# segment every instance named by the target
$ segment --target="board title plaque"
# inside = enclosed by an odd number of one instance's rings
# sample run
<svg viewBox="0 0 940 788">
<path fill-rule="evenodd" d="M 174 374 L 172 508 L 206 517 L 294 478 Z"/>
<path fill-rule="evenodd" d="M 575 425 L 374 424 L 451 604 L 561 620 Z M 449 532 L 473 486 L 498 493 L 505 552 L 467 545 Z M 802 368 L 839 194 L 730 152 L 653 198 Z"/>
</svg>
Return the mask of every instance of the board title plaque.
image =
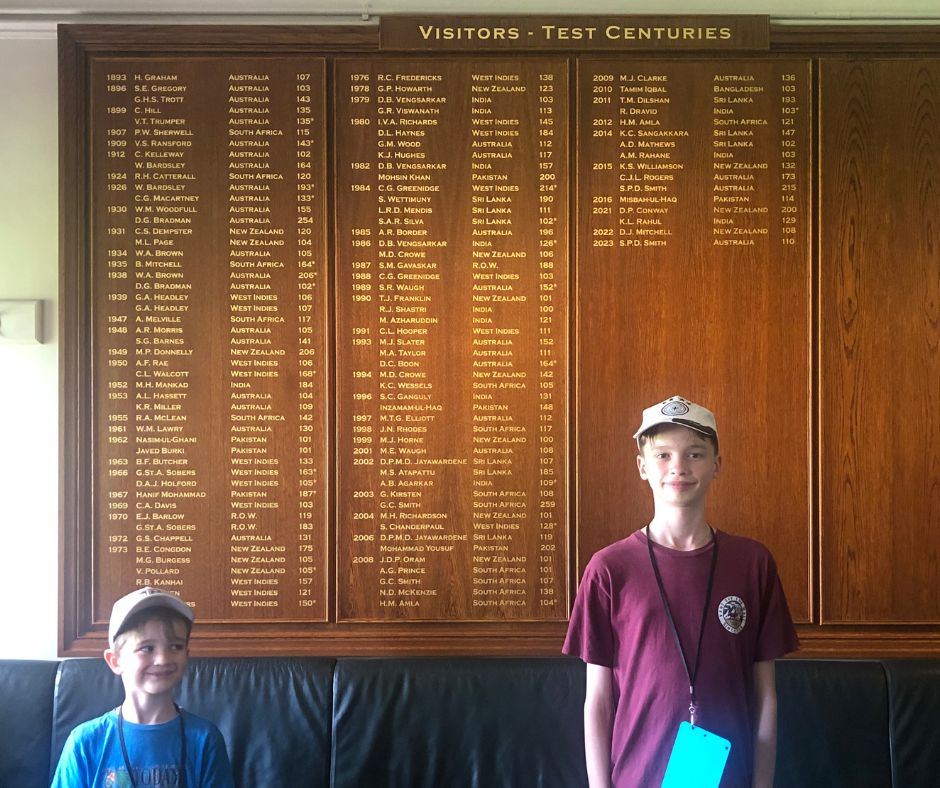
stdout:
<svg viewBox="0 0 940 788">
<path fill-rule="evenodd" d="M 769 19 L 766 15 L 741 16 L 698 15 L 650 16 L 605 16 L 599 15 L 506 17 L 472 16 L 454 16 L 445 19 L 394 15 L 381 19 L 381 48 L 388 50 L 450 52 L 455 51 L 576 50 L 583 52 L 606 50 L 627 53 L 641 51 L 702 51 L 767 50 L 769 46 Z"/>
</svg>

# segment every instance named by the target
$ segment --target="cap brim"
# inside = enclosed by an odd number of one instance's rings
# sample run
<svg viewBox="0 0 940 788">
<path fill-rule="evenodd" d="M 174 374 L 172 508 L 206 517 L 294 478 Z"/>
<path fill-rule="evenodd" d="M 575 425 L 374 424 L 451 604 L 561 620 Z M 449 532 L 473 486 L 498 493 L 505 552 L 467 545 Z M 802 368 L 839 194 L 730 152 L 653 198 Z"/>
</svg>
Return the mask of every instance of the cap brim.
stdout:
<svg viewBox="0 0 940 788">
<path fill-rule="evenodd" d="M 670 424 L 685 427 L 711 438 L 718 442 L 717 432 L 712 428 L 690 420 L 683 419 L 680 417 L 669 417 L 658 420 L 651 424 L 643 426 L 632 436 L 638 442 L 640 437 L 645 433 L 658 426 Z"/>
</svg>

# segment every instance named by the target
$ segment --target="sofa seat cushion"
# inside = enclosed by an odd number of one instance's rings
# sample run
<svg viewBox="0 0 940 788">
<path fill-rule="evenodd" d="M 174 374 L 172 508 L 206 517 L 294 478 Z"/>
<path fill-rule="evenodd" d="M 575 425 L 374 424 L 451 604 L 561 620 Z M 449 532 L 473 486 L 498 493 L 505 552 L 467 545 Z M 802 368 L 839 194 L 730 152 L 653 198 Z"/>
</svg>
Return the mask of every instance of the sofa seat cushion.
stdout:
<svg viewBox="0 0 940 788">
<path fill-rule="evenodd" d="M 893 785 L 908 788 L 936 788 L 940 781 L 940 725 L 937 718 L 940 713 L 940 660 L 892 660 L 884 662 L 890 694 L 889 722 L 892 747 Z"/>
</svg>

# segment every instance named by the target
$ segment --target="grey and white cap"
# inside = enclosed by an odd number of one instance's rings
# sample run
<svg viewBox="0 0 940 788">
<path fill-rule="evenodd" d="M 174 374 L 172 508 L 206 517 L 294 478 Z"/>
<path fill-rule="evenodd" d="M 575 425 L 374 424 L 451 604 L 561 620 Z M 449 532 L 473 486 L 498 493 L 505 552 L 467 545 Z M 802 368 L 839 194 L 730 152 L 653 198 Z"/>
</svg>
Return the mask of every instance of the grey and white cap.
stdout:
<svg viewBox="0 0 940 788">
<path fill-rule="evenodd" d="M 674 396 L 643 410 L 642 423 L 633 436 L 637 441 L 641 435 L 657 425 L 664 424 L 673 424 L 683 426 L 713 438 L 718 444 L 718 438 L 716 421 L 713 413 L 706 408 L 680 396 Z"/>
<path fill-rule="evenodd" d="M 113 648 L 115 639 L 128 619 L 133 615 L 142 610 L 157 607 L 165 607 L 179 614 L 190 622 L 194 619 L 193 609 L 177 596 L 152 587 L 142 587 L 122 597 L 115 602 L 111 614 L 108 633 L 109 645 Z"/>
</svg>

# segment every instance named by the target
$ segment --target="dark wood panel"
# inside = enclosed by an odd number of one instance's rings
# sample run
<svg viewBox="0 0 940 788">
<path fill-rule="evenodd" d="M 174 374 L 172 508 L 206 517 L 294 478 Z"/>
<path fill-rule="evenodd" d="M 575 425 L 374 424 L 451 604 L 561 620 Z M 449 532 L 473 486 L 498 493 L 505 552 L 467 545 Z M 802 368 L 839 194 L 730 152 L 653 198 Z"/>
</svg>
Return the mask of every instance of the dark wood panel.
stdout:
<svg viewBox="0 0 940 788">
<path fill-rule="evenodd" d="M 557 653 L 571 587 L 591 552 L 643 525 L 651 513 L 648 492 L 635 476 L 633 432 L 641 407 L 677 392 L 705 402 L 717 411 L 725 461 L 709 514 L 717 526 L 757 537 L 773 549 L 797 620 L 807 656 L 925 656 L 936 652 L 939 591 L 937 413 L 940 281 L 936 216 L 938 74 L 935 27 L 802 28 L 774 23 L 769 56 L 650 55 L 641 60 L 586 55 L 586 45 L 571 40 L 570 54 L 491 58 L 476 54 L 374 58 L 379 27 L 65 26 L 60 34 L 61 202 L 61 650 L 70 654 L 100 653 L 110 596 L 141 578 L 156 541 L 137 525 L 187 525 L 200 542 L 165 542 L 205 571 L 184 590 L 205 623 L 195 646 L 204 653 Z M 383 478 L 356 469 L 355 395 L 388 359 L 353 353 L 354 328 L 381 329 L 380 316 L 354 301 L 354 230 L 386 231 L 407 224 L 352 186 L 367 183 L 353 165 L 370 163 L 377 184 L 382 145 L 348 122 L 364 107 L 337 75 L 409 73 L 446 78 L 447 124 L 408 151 L 448 166 L 433 175 L 442 191 L 430 214 L 409 214 L 449 249 L 435 264 L 443 279 L 422 294 L 441 321 L 425 367 L 395 367 L 394 372 L 423 373 L 444 406 L 428 434 L 380 427 L 373 457 L 387 461 L 424 442 L 428 455 L 474 457 L 474 352 L 477 263 L 494 263 L 513 290 L 555 311 L 548 327 L 537 312 L 504 305 L 490 314 L 494 328 L 512 328 L 512 365 L 539 387 L 511 401 L 510 428 L 524 427 L 528 445 L 513 455 L 513 474 L 486 488 L 459 466 L 439 470 L 419 501 L 425 515 L 446 512 L 445 533 L 470 537 L 490 523 L 473 504 L 525 491 L 527 527 L 510 548 L 529 564 L 521 605 L 474 610 L 474 561 L 436 562 L 428 584 L 445 594 L 425 609 L 380 607 L 381 576 L 351 562 L 367 536 L 357 491 L 381 495 Z M 155 290 L 134 244 L 133 280 L 110 279 L 109 228 L 137 229 L 148 181 L 108 192 L 107 153 L 121 149 L 106 112 L 108 75 L 135 61 L 151 76 L 171 65 L 188 86 L 182 113 L 200 153 L 182 157 L 196 180 L 176 195 L 199 197 L 197 214 L 160 214 L 190 220 L 198 238 L 178 238 L 183 270 L 189 321 L 159 349 L 192 350 L 192 359 L 163 355 L 171 370 L 192 373 L 185 412 L 161 409 L 198 442 L 181 455 L 147 455 L 111 438 L 152 434 L 147 399 L 148 345 L 107 332 L 111 317 L 132 316 Z M 303 173 L 300 100 L 290 63 L 314 64 L 316 106 L 338 105 L 314 121 L 316 199 L 301 200 L 300 178 L 272 189 L 274 225 L 291 226 L 290 258 L 321 260 L 312 335 L 300 309 L 305 289 L 274 278 L 280 308 L 296 311 L 296 322 L 266 334 L 283 350 L 281 386 L 253 388 L 274 400 L 232 400 L 235 349 L 261 348 L 259 332 L 232 333 L 234 215 L 225 177 L 231 160 L 226 89 L 236 64 L 266 63 L 271 67 L 279 113 L 298 108 L 289 140 L 272 141 L 273 171 Z M 281 476 L 278 516 L 258 510 L 262 532 L 294 562 L 287 585 L 299 591 L 301 556 L 316 568 L 305 608 L 236 612 L 232 569 L 239 532 L 231 495 L 236 474 L 232 457 L 233 415 L 260 415 L 232 405 L 265 404 L 294 420 L 268 433 Z M 496 117 L 519 121 L 520 139 L 493 171 L 521 189 L 511 204 L 513 237 L 494 242 L 493 251 L 523 250 L 527 258 L 498 260 L 473 242 L 474 220 L 486 217 L 473 189 L 472 142 L 498 126 L 474 123 L 472 78 L 485 65 L 494 74 L 518 74 L 530 93 L 496 105 Z M 824 59 L 819 103 L 820 201 L 812 202 L 810 63 L 797 57 L 837 51 L 867 53 L 852 60 Z M 166 469 L 194 471 L 213 501 L 175 500 L 153 484 Z M 149 492 L 182 520 L 136 518 Z M 384 172 L 401 177 L 421 158 L 401 156 Z M 308 204 L 319 223 L 309 246 L 301 241 Z M 127 383 L 131 409 L 107 397 L 113 383 Z M 933 53 L 932 59 L 871 59 L 878 52 Z M 811 224 L 819 222 L 818 270 L 811 267 Z M 374 293 L 394 297 L 393 281 L 369 278 Z M 330 78 L 332 51 L 347 65 Z M 767 213 L 734 213 L 734 207 L 767 207 Z M 109 471 L 128 469 L 125 487 Z M 560 189 L 543 191 L 551 172 Z"/>
<path fill-rule="evenodd" d="M 854 53 L 861 57 L 894 56 L 903 53 L 935 54 L 940 33 L 940 27 L 933 24 L 815 24 L 796 24 L 783 21 L 771 22 L 770 31 L 771 50 L 778 52 L 804 53 L 818 58 L 837 53 Z"/>
<path fill-rule="evenodd" d="M 202 621 L 324 621 L 327 614 L 326 456 L 327 362 L 325 65 L 322 59 L 133 59 L 97 58 L 90 73 L 91 309 L 93 441 L 93 616 L 106 622 L 113 601 L 134 586 L 157 585 L 177 592 L 195 607 Z"/>
<path fill-rule="evenodd" d="M 824 622 L 901 624 L 936 622 L 940 616 L 940 379 L 940 194 L 940 60 L 825 60 L 821 67 L 820 104 L 821 191 L 820 448 L 822 618 Z"/>
<path fill-rule="evenodd" d="M 79 25 L 60 25 L 60 40 L 78 47 L 84 52 L 110 55 L 134 53 L 138 54 L 187 53 L 201 55 L 210 53 L 219 56 L 254 54 L 261 55 L 339 51 L 377 49 L 379 42 L 379 29 L 377 25 L 178 25 L 174 24 L 122 25 Z"/>
<path fill-rule="evenodd" d="M 338 619 L 343 620 L 561 620 L 567 616 L 567 246 L 568 92 L 565 60 L 338 60 L 336 73 L 337 307 L 337 506 Z"/>
<path fill-rule="evenodd" d="M 810 75 L 807 61 L 579 61 L 578 326 L 578 436 L 579 566 L 595 551 L 645 525 L 652 513 L 649 491 L 637 476 L 633 435 L 644 407 L 678 393 L 710 406 L 717 414 L 725 465 L 712 493 L 711 522 L 717 527 L 759 539 L 775 553 L 795 618 L 810 620 L 810 510 L 808 465 L 810 346 Z"/>
</svg>

